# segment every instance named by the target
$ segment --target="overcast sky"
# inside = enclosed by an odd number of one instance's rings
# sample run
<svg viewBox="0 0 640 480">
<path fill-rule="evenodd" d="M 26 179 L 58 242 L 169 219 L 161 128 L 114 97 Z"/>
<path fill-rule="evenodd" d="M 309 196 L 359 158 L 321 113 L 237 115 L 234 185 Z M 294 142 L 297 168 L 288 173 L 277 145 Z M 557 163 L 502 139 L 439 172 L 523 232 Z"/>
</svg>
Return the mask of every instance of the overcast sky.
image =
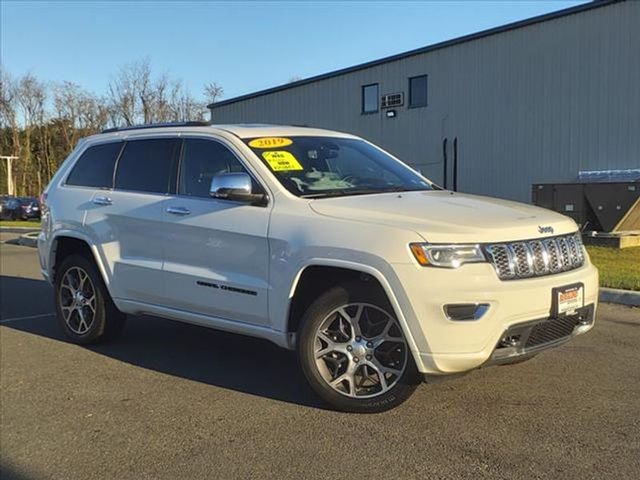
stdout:
<svg viewBox="0 0 640 480">
<path fill-rule="evenodd" d="M 168 71 L 173 77 L 181 78 L 194 94 L 200 95 L 205 82 L 216 81 L 224 87 L 224 99 L 285 83 L 295 76 L 303 78 L 356 64 L 582 3 L 578 1 L 483 1 L 413 2 L 354 1 L 347 3 L 318 1 L 278 2 L 187 2 L 162 1 L 112 2 L 79 1 L 73 2 L 23 2 L 0 0 L 1 62 L 15 76 L 29 71 L 46 81 L 71 80 L 98 94 L 104 93 L 108 81 L 120 65 L 149 56 L 155 71 Z"/>
</svg>

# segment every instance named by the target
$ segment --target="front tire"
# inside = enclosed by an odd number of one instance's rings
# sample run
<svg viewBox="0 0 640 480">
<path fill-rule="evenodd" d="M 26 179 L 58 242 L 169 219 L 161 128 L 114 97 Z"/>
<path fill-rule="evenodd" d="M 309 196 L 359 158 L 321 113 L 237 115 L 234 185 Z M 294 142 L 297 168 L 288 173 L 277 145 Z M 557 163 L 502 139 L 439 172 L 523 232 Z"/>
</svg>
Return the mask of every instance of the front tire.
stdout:
<svg viewBox="0 0 640 480">
<path fill-rule="evenodd" d="M 336 409 L 349 412 L 370 413 L 386 411 L 404 402 L 414 391 L 418 382 L 418 377 L 414 361 L 401 327 L 384 295 L 371 288 L 370 284 L 359 282 L 338 286 L 326 292 L 313 302 L 303 316 L 298 345 L 298 354 L 302 370 L 314 391 L 324 400 Z"/>
<path fill-rule="evenodd" d="M 91 344 L 111 339 L 120 334 L 124 326 L 126 316 L 116 308 L 93 261 L 81 255 L 75 254 L 64 259 L 56 270 L 55 286 L 54 291 L 57 316 L 66 335 L 73 342 L 79 344 Z"/>
</svg>

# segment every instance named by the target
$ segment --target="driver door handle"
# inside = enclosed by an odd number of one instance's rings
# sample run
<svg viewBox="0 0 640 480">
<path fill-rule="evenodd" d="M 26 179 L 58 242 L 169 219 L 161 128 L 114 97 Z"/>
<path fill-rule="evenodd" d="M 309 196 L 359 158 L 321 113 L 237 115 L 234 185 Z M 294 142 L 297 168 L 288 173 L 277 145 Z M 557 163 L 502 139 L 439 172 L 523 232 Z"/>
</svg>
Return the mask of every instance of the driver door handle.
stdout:
<svg viewBox="0 0 640 480">
<path fill-rule="evenodd" d="M 93 199 L 93 203 L 97 205 L 112 205 L 112 203 L 113 203 L 111 198 L 106 196 L 100 196 Z"/>
<path fill-rule="evenodd" d="M 172 214 L 185 216 L 183 215 L 188 215 L 192 212 L 190 210 L 184 207 L 168 207 L 165 212 Z"/>
</svg>

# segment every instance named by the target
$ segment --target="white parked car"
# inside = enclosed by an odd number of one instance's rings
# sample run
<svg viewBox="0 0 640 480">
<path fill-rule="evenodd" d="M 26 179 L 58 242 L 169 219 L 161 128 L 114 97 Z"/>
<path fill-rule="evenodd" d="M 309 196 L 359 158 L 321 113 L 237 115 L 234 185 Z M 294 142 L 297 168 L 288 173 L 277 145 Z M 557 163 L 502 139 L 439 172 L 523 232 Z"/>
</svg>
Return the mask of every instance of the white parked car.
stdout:
<svg viewBox="0 0 640 480">
<path fill-rule="evenodd" d="M 148 314 L 266 339 L 298 353 L 300 365 L 314 391 L 333 407 L 348 411 L 372 412 L 390 409 L 409 397 L 420 380 L 432 381 L 488 365 L 519 362 L 593 327 L 598 291 L 598 273 L 589 261 L 575 223 L 565 216 L 529 205 L 444 190 L 378 147 L 353 135 L 309 128 L 258 125 L 216 126 L 192 123 L 114 129 L 82 140 L 47 186 L 39 254 L 43 275 L 54 284 L 57 314 L 68 337 L 83 344 L 110 338 L 122 329 L 126 314 Z"/>
</svg>

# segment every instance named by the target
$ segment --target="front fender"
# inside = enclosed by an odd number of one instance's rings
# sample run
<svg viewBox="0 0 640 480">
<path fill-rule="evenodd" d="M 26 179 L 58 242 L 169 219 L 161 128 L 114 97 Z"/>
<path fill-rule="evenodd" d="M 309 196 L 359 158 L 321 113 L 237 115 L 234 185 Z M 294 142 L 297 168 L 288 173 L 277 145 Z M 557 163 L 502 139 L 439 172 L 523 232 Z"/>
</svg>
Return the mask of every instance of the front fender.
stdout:
<svg viewBox="0 0 640 480">
<path fill-rule="evenodd" d="M 289 288 L 273 288 L 269 304 L 271 317 L 274 321 L 272 327 L 277 330 L 285 333 L 293 299 L 299 284 L 300 279 L 305 270 L 311 267 L 332 267 L 346 269 L 370 275 L 377 280 L 387 296 L 397 318 L 405 334 L 410 350 L 414 353 L 419 352 L 414 338 L 414 333 L 410 327 L 408 318 L 414 315 L 407 297 L 391 265 L 378 258 L 367 258 L 366 262 L 353 260 L 349 258 L 336 258 L 336 252 L 332 251 L 334 257 L 310 257 L 300 262 L 292 269 L 293 273 L 288 279 Z M 348 252 L 347 257 L 353 257 L 354 252 Z M 290 342 L 292 348 L 295 342 Z M 366 257 L 373 257 L 371 254 Z M 358 255 L 363 255 L 360 251 Z"/>
</svg>

